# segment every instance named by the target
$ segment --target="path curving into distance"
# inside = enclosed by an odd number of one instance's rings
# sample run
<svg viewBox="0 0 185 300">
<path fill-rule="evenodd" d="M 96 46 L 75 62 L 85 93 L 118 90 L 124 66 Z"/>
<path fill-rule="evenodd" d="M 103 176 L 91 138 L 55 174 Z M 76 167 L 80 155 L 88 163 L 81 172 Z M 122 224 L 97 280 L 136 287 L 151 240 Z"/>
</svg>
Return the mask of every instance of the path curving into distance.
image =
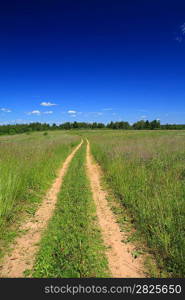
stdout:
<svg viewBox="0 0 185 300">
<path fill-rule="evenodd" d="M 1 277 L 15 278 L 24 277 L 24 271 L 28 269 L 32 269 L 34 263 L 35 255 L 39 247 L 38 243 L 39 243 L 43 231 L 46 227 L 48 222 L 52 215 L 57 201 L 57 196 L 60 190 L 62 185 L 63 179 L 68 169 L 70 163 L 75 154 L 81 146 L 83 142 L 83 139 L 80 144 L 74 149 L 64 162 L 62 167 L 59 172 L 58 176 L 50 189 L 47 193 L 43 201 L 39 207 L 35 215 L 22 225 L 20 229 L 26 231 L 26 232 L 15 240 L 12 246 L 13 250 L 10 255 L 5 256 L 1 265 L 0 274 Z"/>
<path fill-rule="evenodd" d="M 89 178 L 92 192 L 93 196 L 95 202 L 97 215 L 104 243 L 107 249 L 106 252 L 107 257 L 110 271 L 112 273 L 112 277 L 119 278 L 138 278 L 145 277 L 143 270 L 143 264 L 139 261 L 134 260 L 130 252 L 133 250 L 133 245 L 129 244 L 124 244 L 122 241 L 124 237 L 114 216 L 109 206 L 106 198 L 107 194 L 101 187 L 101 170 L 97 163 L 94 162 L 92 156 L 90 152 L 90 145 L 87 139 L 87 174 Z"/>
</svg>

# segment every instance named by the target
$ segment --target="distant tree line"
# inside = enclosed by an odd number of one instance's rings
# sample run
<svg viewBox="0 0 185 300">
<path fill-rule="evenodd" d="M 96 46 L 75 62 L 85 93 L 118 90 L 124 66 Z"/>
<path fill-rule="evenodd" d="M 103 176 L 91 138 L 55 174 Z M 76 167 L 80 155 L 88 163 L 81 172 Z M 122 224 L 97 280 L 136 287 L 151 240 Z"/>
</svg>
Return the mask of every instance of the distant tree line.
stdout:
<svg viewBox="0 0 185 300">
<path fill-rule="evenodd" d="M 28 134 L 34 131 L 60 130 L 83 129 L 112 129 L 119 130 L 117 129 L 136 130 L 150 130 L 163 129 L 174 130 L 179 129 L 177 130 L 184 129 L 185 131 L 185 124 L 169 124 L 161 125 L 159 120 L 147 121 L 141 120 L 131 125 L 127 122 L 122 121 L 118 122 L 112 122 L 112 121 L 106 125 L 103 123 L 99 123 L 95 122 L 91 123 L 81 122 L 66 122 L 58 125 L 54 123 L 53 124 L 41 123 L 38 122 L 26 124 L 4 125 L 0 125 L 0 135 L 9 134 L 11 135 L 21 133 L 28 133 Z"/>
</svg>

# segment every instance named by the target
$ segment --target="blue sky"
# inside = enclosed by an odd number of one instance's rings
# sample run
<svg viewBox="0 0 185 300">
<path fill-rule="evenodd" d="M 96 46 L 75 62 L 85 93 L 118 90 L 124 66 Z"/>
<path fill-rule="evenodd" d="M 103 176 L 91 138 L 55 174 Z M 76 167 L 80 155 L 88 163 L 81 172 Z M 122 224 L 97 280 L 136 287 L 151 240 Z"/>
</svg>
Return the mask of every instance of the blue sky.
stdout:
<svg viewBox="0 0 185 300">
<path fill-rule="evenodd" d="M 1 7 L 0 16 L 0 36 L 1 40 L 0 55 L 0 123 L 19 123 L 35 121 L 54 123 L 53 122 L 61 123 L 67 121 L 107 122 L 123 120 L 132 123 L 141 119 L 160 119 L 162 123 L 185 123 L 185 2 L 179 0 L 173 1 L 157 0 L 153 1 L 137 0 L 128 1 L 108 0 L 63 0 L 11 1 L 7 0 Z"/>
</svg>

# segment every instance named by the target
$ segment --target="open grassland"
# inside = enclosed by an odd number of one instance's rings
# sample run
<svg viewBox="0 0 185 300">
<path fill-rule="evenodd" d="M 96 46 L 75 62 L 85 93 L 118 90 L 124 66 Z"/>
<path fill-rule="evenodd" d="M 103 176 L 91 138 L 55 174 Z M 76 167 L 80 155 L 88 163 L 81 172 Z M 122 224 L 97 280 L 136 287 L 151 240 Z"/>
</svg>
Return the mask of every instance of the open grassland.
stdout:
<svg viewBox="0 0 185 300">
<path fill-rule="evenodd" d="M 128 208 L 132 215 L 137 228 L 145 237 L 148 245 L 156 257 L 160 267 L 168 272 L 168 276 L 181 277 L 185 277 L 185 237 L 184 233 L 185 223 L 185 132 L 183 131 L 98 131 L 81 132 L 82 135 L 86 135 L 90 139 L 93 154 L 96 159 L 103 168 L 106 180 L 123 205 Z"/>
<path fill-rule="evenodd" d="M 1 254 L 6 240 L 11 240 L 15 234 L 16 223 L 25 212 L 31 214 L 33 214 L 43 194 L 49 186 L 56 175 L 56 171 L 75 145 L 79 144 L 80 139 L 71 135 L 68 135 L 64 132 L 49 132 L 49 134 L 37 133 L 28 135 L 4 136 L 0 138 L 0 238 L 1 242 L 0 247 Z M 7 230 L 7 226 L 12 225 L 11 230 Z"/>
<path fill-rule="evenodd" d="M 66 175 L 64 179 L 61 191 L 59 195 L 55 211 L 41 242 L 40 249 L 36 259 L 33 276 L 38 277 L 80 278 L 85 277 L 102 277 L 107 276 L 107 262 L 104 255 L 104 245 L 103 247 L 99 229 L 97 226 L 96 213 L 90 190 L 89 182 L 86 176 L 85 163 L 85 152 L 86 146 L 84 143 L 81 148 L 77 153 L 73 159 Z M 30 275 L 29 273 L 25 272 L 25 276 Z"/>
<path fill-rule="evenodd" d="M 89 140 L 93 156 L 102 168 L 109 196 L 120 202 L 119 217 L 120 230 L 126 228 L 127 219 L 133 221 L 136 231 L 127 238 L 131 240 L 134 234 L 139 234 L 143 243 L 147 242 L 150 252 L 155 255 L 160 271 L 157 270 L 157 276 L 177 277 L 185 277 L 185 230 L 185 131 L 146 131 L 78 130 L 53 132 L 25 134 L 14 136 L 0 136 L 0 255 L 4 256 L 6 247 L 19 231 L 19 223 L 24 223 L 27 215 L 34 215 L 47 190 L 56 176 L 56 172 L 72 150 L 80 141 L 79 135 Z M 97 214 L 92 197 L 89 181 L 93 179 L 91 174 L 87 179 L 85 154 L 86 144 L 85 141 L 73 158 L 62 183 L 62 188 L 58 196 L 57 205 L 41 239 L 33 270 L 27 270 L 24 274 L 25 276 L 46 277 L 104 277 L 110 276 L 107 265 L 106 251 L 97 222 Z M 135 250 L 134 257 L 138 256 Z M 106 211 L 103 215 L 106 219 Z"/>
</svg>

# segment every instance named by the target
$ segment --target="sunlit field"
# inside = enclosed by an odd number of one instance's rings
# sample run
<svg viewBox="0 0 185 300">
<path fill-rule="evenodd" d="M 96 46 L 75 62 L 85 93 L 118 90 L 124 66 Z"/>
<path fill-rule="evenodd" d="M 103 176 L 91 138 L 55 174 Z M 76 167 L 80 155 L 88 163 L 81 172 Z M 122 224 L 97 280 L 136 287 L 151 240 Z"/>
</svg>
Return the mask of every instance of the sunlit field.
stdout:
<svg viewBox="0 0 185 300">
<path fill-rule="evenodd" d="M 106 180 L 123 205 L 128 208 L 133 217 L 135 225 L 144 235 L 161 268 L 165 268 L 172 276 L 184 276 L 185 272 L 185 264 L 184 260 L 185 254 L 185 238 L 184 234 L 185 222 L 185 131 L 106 131 L 102 132 L 98 131 L 92 131 L 87 134 L 91 143 L 92 151 L 95 158 L 102 167 L 105 175 Z"/>
<path fill-rule="evenodd" d="M 33 205 L 28 209 L 27 204 L 33 204 L 38 202 L 42 194 L 49 186 L 56 175 L 56 171 L 60 166 L 62 162 L 72 149 L 79 141 L 79 138 L 68 135 L 63 132 L 53 132 L 45 133 L 35 133 L 28 135 L 27 134 L 11 136 L 4 136 L 0 137 L 0 235 L 3 239 L 4 230 L 7 225 L 14 224 L 18 217 L 20 212 L 24 212 L 24 210 L 28 210 L 29 213 L 32 213 L 34 209 Z"/>
<path fill-rule="evenodd" d="M 58 200 L 54 214 L 47 227 L 41 240 L 40 247 L 33 269 L 25 274 L 34 274 L 34 276 L 83 277 L 89 276 L 102 277 L 109 273 L 105 256 L 105 251 L 98 225 L 93 223 L 96 218 L 96 210 L 94 206 L 88 178 L 86 172 L 86 137 L 89 141 L 93 157 L 102 168 L 102 186 L 112 193 L 131 220 L 146 250 L 154 256 L 158 267 L 161 271 L 157 274 L 163 274 L 167 277 L 185 277 L 185 238 L 184 234 L 185 220 L 185 131 L 146 130 L 57 130 L 52 131 L 0 137 L 0 235 L 1 241 L 0 248 L 2 257 L 6 252 L 6 245 L 19 233 L 18 223 L 24 222 L 24 214 L 33 215 L 41 202 L 47 190 L 51 185 L 65 159 L 83 138 L 84 142 L 82 147 L 73 159 L 64 179 L 63 186 L 58 196 Z M 61 247 L 66 251 L 60 252 Z"/>
</svg>

